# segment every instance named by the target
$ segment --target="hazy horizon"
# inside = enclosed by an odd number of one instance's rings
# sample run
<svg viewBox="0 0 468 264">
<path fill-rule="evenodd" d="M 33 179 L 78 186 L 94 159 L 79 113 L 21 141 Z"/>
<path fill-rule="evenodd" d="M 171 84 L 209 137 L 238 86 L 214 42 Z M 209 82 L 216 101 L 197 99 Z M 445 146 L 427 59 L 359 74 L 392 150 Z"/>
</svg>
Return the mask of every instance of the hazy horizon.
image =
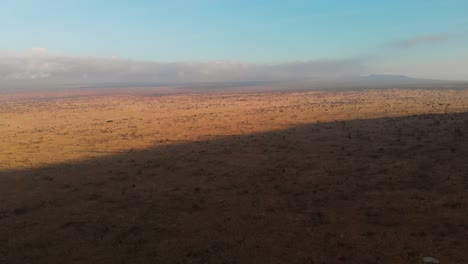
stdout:
<svg viewBox="0 0 468 264">
<path fill-rule="evenodd" d="M 463 10 L 468 10 L 468 1 L 396 1 L 381 3 L 370 1 L 351 2 L 337 1 L 295 1 L 281 2 L 259 1 L 253 3 L 246 1 L 229 2 L 225 1 L 142 1 L 135 3 L 120 1 L 109 3 L 86 0 L 80 1 L 51 1 L 23 0 L 4 2 L 0 10 L 2 39 L 0 46 L 0 89 L 15 87 L 56 86 L 102 83 L 151 82 L 159 83 L 170 82 L 226 82 L 325 79 L 376 74 L 383 75 L 403 75 L 415 78 L 450 80 L 468 80 L 468 26 L 468 19 Z"/>
</svg>

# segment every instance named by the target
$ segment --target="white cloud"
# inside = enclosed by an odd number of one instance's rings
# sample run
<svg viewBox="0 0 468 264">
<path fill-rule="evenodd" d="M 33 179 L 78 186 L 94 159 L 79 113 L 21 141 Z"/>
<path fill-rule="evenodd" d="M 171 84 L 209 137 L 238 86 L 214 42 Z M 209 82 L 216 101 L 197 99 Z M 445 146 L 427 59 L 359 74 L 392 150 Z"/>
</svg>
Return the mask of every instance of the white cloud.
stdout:
<svg viewBox="0 0 468 264">
<path fill-rule="evenodd" d="M 31 53 L 38 55 L 46 55 L 48 52 L 49 51 L 45 48 L 32 48 L 31 51 Z"/>
<path fill-rule="evenodd" d="M 296 62 L 270 65 L 262 64 L 250 64 L 238 62 L 222 61 L 198 62 L 178 62 L 164 63 L 149 61 L 142 61 L 112 57 L 107 58 L 99 57 L 87 57 L 52 53 L 43 48 L 36 48 L 22 52 L 14 51 L 0 51 L 0 88 L 18 83 L 26 85 L 38 85 L 42 83 L 60 85 L 95 83 L 126 82 L 210 82 L 286 80 L 309 79 L 320 77 L 340 77 L 360 74 L 366 71 L 361 59 L 339 60 L 324 60 Z"/>
</svg>

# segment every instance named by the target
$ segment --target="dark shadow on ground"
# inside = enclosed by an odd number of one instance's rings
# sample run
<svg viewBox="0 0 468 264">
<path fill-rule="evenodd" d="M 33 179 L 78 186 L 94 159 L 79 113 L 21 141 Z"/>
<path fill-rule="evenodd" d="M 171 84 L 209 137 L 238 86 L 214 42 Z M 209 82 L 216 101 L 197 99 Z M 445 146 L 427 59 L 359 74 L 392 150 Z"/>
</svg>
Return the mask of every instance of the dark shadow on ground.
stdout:
<svg viewBox="0 0 468 264">
<path fill-rule="evenodd" d="M 71 164 L 65 164 L 43 168 L 0 173 L 0 263 L 419 263 L 424 256 L 438 257 L 442 263 L 468 263 L 468 191 L 468 113 L 428 115 L 313 124 L 279 131 L 167 146 Z"/>
</svg>

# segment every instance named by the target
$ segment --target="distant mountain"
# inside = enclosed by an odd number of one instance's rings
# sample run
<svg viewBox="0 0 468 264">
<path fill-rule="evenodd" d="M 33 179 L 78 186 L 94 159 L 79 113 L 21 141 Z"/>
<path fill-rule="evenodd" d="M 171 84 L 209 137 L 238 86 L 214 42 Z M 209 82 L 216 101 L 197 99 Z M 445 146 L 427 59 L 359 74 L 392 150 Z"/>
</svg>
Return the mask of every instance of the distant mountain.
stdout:
<svg viewBox="0 0 468 264">
<path fill-rule="evenodd" d="M 419 88 L 428 89 L 451 88 L 451 89 L 468 88 L 468 81 L 457 81 L 437 80 L 414 78 L 403 75 L 383 75 L 374 74 L 366 76 L 358 76 L 340 77 L 332 79 L 330 78 L 304 80 L 302 81 L 294 81 L 283 83 L 279 83 L 272 86 L 279 90 L 349 90 L 372 89 L 384 89 L 388 88 L 411 89 Z"/>
<path fill-rule="evenodd" d="M 445 83 L 453 83 L 453 81 L 448 81 L 427 79 L 415 78 L 410 77 L 403 75 L 384 75 L 372 74 L 372 75 L 350 78 L 348 81 L 355 84 L 361 84 L 365 86 L 370 85 L 376 85 L 377 87 L 382 86 L 386 87 L 387 86 L 403 86 L 426 85 L 431 85 Z"/>
<path fill-rule="evenodd" d="M 413 79 L 405 75 L 398 75 L 380 74 L 372 74 L 366 77 L 370 79 L 387 80 L 402 80 Z"/>
<path fill-rule="evenodd" d="M 386 81 L 407 81 L 413 79 L 415 79 L 404 75 L 382 75 L 372 74 L 370 75 L 364 78 L 366 78 L 371 80 Z"/>
</svg>

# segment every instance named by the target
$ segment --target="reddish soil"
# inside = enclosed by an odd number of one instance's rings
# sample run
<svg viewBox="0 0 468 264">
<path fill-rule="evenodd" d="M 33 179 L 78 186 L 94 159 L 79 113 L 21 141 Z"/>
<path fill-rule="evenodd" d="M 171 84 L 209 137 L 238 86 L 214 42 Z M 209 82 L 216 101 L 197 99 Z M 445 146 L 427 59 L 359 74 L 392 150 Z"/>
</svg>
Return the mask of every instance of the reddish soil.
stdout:
<svg viewBox="0 0 468 264">
<path fill-rule="evenodd" d="M 442 263 L 468 263 L 468 90 L 423 90 L 416 90 L 235 94 L 194 94 L 154 96 L 146 94 L 83 96 L 46 98 L 23 97 L 0 102 L 0 202 L 0 263 L 422 263 L 423 257 L 435 257 Z"/>
</svg>

